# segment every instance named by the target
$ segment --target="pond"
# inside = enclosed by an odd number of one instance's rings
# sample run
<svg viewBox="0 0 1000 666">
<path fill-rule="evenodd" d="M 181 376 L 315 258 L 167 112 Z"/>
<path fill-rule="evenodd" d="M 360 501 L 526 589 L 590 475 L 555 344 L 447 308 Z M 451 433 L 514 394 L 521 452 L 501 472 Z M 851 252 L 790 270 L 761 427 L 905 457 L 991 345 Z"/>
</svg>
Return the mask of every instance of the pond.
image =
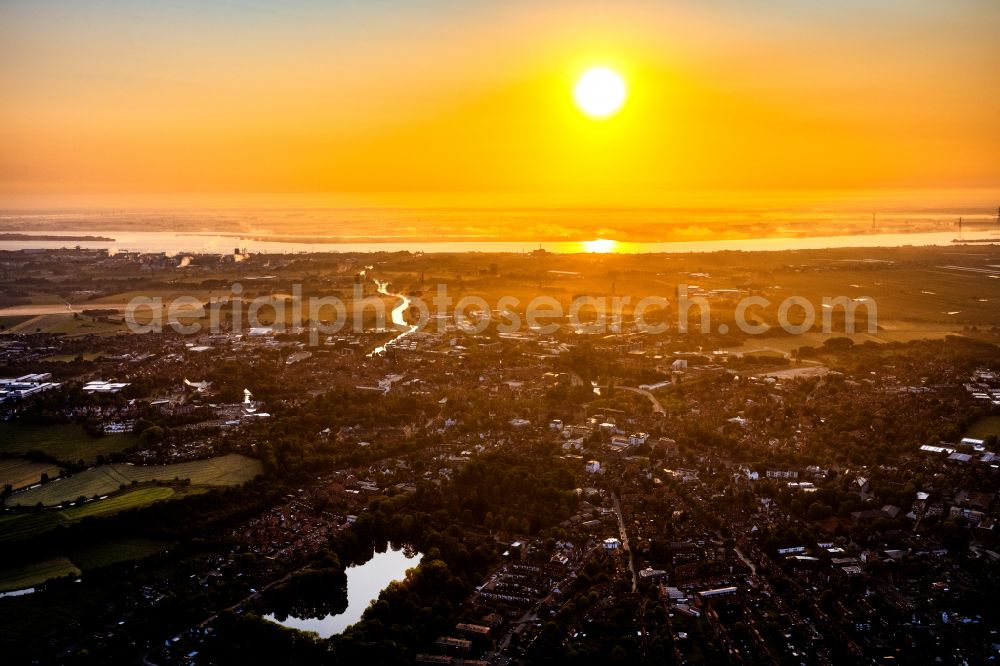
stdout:
<svg viewBox="0 0 1000 666">
<path fill-rule="evenodd" d="M 390 546 L 386 552 L 376 554 L 364 564 L 351 566 L 346 569 L 348 606 L 342 613 L 327 615 L 321 618 L 300 618 L 289 615 L 285 620 L 278 620 L 274 614 L 266 614 L 265 618 L 289 628 L 317 633 L 323 639 L 342 633 L 345 629 L 359 621 L 368 607 L 390 583 L 405 579 L 407 569 L 416 568 L 424 554 L 414 551 Z"/>
</svg>

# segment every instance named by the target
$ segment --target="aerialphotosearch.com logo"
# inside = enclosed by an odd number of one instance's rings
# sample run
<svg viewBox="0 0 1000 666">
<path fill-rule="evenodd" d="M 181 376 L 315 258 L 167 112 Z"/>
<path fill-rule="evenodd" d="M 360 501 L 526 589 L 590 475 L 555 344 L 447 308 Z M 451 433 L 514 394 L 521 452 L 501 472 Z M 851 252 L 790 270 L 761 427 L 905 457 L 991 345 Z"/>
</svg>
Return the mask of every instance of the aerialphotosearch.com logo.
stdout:
<svg viewBox="0 0 1000 666">
<path fill-rule="evenodd" d="M 468 334 L 482 334 L 495 322 L 497 333 L 506 334 L 528 331 L 547 336 L 562 330 L 593 334 L 623 333 L 623 322 L 631 318 L 630 333 L 665 334 L 672 329 L 681 334 L 689 333 L 693 319 L 700 334 L 731 332 L 728 324 L 722 323 L 712 330 L 712 305 L 706 296 L 690 295 L 688 285 L 678 284 L 674 302 L 664 296 L 647 296 L 633 302 L 631 296 L 575 296 L 567 306 L 552 296 L 538 295 L 524 303 L 516 296 L 502 296 L 493 304 L 478 296 L 465 296 L 455 301 L 444 284 L 439 284 L 429 305 L 422 297 L 389 293 L 386 283 L 378 283 L 378 294 L 365 293 L 361 284 L 355 284 L 353 298 L 347 302 L 334 295 L 302 297 L 302 285 L 293 285 L 290 295 L 258 295 L 251 299 L 244 298 L 242 285 L 234 282 L 227 296 L 214 296 L 206 303 L 193 296 L 175 296 L 165 303 L 162 297 L 139 296 L 132 299 L 125 308 L 125 324 L 134 333 L 160 333 L 168 328 L 179 334 L 196 335 L 207 331 L 211 333 L 257 329 L 275 333 L 308 332 L 310 345 L 319 345 L 323 337 L 349 331 L 360 334 L 386 330 L 388 322 L 400 333 L 432 330 L 444 334 L 452 325 Z M 782 331 L 795 335 L 814 330 L 818 319 L 822 333 L 854 333 L 859 308 L 864 308 L 867 333 L 877 333 L 877 304 L 871 297 L 821 297 L 819 312 L 813 302 L 803 296 L 789 296 L 776 304 L 761 295 L 748 295 L 738 301 L 732 311 L 732 319 L 739 330 L 748 335 L 767 335 L 774 327 L 765 320 L 775 320 Z M 839 330 L 835 330 L 834 316 L 841 313 Z M 388 307 L 386 296 L 402 301 Z"/>
</svg>

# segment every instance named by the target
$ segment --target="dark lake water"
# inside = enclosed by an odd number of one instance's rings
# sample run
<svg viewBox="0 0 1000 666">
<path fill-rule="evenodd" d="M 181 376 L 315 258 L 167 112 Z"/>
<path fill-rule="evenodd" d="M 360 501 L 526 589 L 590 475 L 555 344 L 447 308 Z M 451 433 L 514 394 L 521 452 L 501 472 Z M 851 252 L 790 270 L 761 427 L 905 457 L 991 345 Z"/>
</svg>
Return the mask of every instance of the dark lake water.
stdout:
<svg viewBox="0 0 1000 666">
<path fill-rule="evenodd" d="M 364 612 L 368 607 L 390 583 L 404 579 L 407 570 L 416 567 L 424 554 L 392 547 L 385 552 L 376 554 L 368 561 L 361 565 L 350 566 L 346 569 L 348 606 L 344 612 L 319 618 L 298 618 L 290 615 L 283 621 L 278 621 L 272 613 L 264 616 L 268 619 L 289 628 L 317 633 L 323 639 L 342 633 L 346 628 L 359 621 Z"/>
</svg>

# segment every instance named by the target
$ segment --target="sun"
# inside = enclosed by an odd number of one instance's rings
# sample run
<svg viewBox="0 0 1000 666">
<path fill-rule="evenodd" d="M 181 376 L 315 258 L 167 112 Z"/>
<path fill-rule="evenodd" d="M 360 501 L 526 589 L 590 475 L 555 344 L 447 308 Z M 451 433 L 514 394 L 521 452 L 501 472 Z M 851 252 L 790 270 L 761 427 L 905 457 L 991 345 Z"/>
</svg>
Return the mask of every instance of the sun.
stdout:
<svg viewBox="0 0 1000 666">
<path fill-rule="evenodd" d="M 614 253 L 617 243 L 615 240 L 598 238 L 593 240 L 583 241 L 583 245 L 586 251 L 592 253 Z"/>
<path fill-rule="evenodd" d="M 622 76 L 612 69 L 605 67 L 594 67 L 586 71 L 578 80 L 574 88 L 574 98 L 581 111 L 592 118 L 599 119 L 607 118 L 620 110 L 624 104 L 627 96 L 627 86 Z"/>
</svg>

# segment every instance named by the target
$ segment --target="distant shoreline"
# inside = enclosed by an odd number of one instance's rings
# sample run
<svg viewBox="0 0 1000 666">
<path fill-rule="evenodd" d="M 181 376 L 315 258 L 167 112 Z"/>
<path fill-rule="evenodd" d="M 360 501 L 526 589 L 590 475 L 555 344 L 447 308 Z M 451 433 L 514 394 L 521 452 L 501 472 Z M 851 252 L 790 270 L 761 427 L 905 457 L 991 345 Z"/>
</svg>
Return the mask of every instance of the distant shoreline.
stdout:
<svg viewBox="0 0 1000 666">
<path fill-rule="evenodd" d="M 543 235 L 530 240 L 489 240 L 492 236 L 481 236 L 476 240 L 460 240 L 450 237 L 427 240 L 419 236 L 400 236 L 401 240 L 369 235 L 350 237 L 342 236 L 217 233 L 125 232 L 95 231 L 92 237 L 115 236 L 116 240 L 81 240 L 82 235 L 58 236 L 48 241 L 28 230 L 22 229 L 0 234 L 0 251 L 55 250 L 76 246 L 90 250 L 114 248 L 118 251 L 175 254 L 224 254 L 246 252 L 252 254 L 290 254 L 316 252 L 403 252 L 456 253 L 466 252 L 489 253 L 495 252 L 572 254 L 579 253 L 670 253 L 732 251 L 768 251 L 837 248 L 862 248 L 936 245 L 940 246 L 985 248 L 1000 241 L 992 230 L 968 231 L 960 243 L 952 230 L 908 233 L 870 233 L 828 235 L 802 234 L 774 236 L 660 241 L 640 241 L 596 235 L 589 240 L 551 240 Z M 13 240 L 17 235 L 30 240 Z"/>
<path fill-rule="evenodd" d="M 418 243 L 492 243 L 513 242 L 533 245 L 540 244 L 584 243 L 587 238 L 576 238 L 552 236 L 524 237 L 506 237 L 494 235 L 472 236 L 440 236 L 432 241 L 420 236 L 312 236 L 251 234 L 235 232 L 217 233 L 193 233 L 192 236 L 210 236 L 251 242 L 324 245 Z M 819 234 L 806 231 L 788 232 L 769 237 L 775 239 L 799 239 L 877 236 L 891 234 L 902 236 L 929 233 L 925 231 L 895 231 L 885 232 L 868 232 L 846 231 L 842 233 L 831 232 Z M 660 238 L 635 240 L 618 238 L 617 242 L 636 245 L 693 242 L 730 242 L 761 239 L 758 235 L 720 234 L 716 236 L 694 239 L 688 238 L 664 239 Z M 956 238 L 949 240 L 952 244 L 975 243 L 1000 243 L 1000 237 L 962 239 Z"/>
<path fill-rule="evenodd" d="M 15 233 L 0 233 L 0 242 L 7 241 L 30 241 L 34 240 L 41 241 L 69 241 L 92 242 L 115 242 L 114 238 L 102 236 L 83 235 L 77 236 Z"/>
</svg>

